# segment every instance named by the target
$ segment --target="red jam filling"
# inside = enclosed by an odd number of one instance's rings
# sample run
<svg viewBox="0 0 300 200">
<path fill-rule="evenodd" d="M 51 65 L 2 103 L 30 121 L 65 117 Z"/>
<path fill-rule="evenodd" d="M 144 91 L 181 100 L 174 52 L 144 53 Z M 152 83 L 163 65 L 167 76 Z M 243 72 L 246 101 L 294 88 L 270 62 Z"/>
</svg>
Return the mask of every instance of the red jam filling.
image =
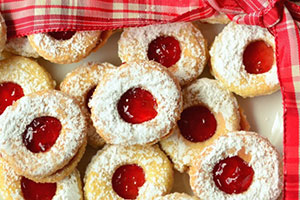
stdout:
<svg viewBox="0 0 300 200">
<path fill-rule="evenodd" d="M 181 51 L 179 42 L 174 37 L 168 36 L 160 36 L 151 42 L 148 47 L 148 51 L 147 55 L 149 60 L 153 60 L 161 64 L 166 67 L 169 67 L 173 65 L 180 59 Z"/>
<path fill-rule="evenodd" d="M 0 84 L 0 115 L 4 112 L 7 107 L 11 105 L 17 100 L 24 96 L 23 90 L 21 86 L 15 83 L 11 82 L 5 82 Z"/>
<path fill-rule="evenodd" d="M 181 115 L 181 119 L 178 121 L 178 125 L 181 133 L 184 138 L 192 142 L 202 142 L 208 139 L 213 136 L 216 130 L 217 124 L 216 120 L 214 116 L 211 112 L 210 110 L 203 106 L 194 106 L 187 108 L 183 111 Z"/>
<path fill-rule="evenodd" d="M 251 74 L 259 74 L 267 72 L 270 70 L 273 64 L 274 60 L 274 53 L 273 49 L 270 45 L 265 42 L 261 40 L 257 41 L 255 41 L 249 44 L 246 48 L 243 55 L 243 63 L 247 72 Z"/>
<path fill-rule="evenodd" d="M 90 114 L 91 112 L 91 110 L 88 105 L 89 102 L 92 98 L 92 96 L 96 88 L 96 86 L 95 86 L 89 90 L 86 97 L 86 107 L 88 110 Z"/>
<path fill-rule="evenodd" d="M 58 32 L 48 32 L 49 35 L 57 40 L 68 40 L 72 38 L 73 36 L 74 34 L 75 36 L 76 31 L 62 31 Z"/>
<path fill-rule="evenodd" d="M 232 194 L 233 193 L 237 194 L 245 192 L 248 189 L 252 182 L 254 173 L 252 167 L 248 166 L 248 165 L 244 160 L 237 156 L 233 156 L 235 157 L 230 157 L 220 161 L 218 164 L 216 164 L 213 170 L 213 179 L 217 187 L 224 192 L 228 194 Z"/>
<path fill-rule="evenodd" d="M 123 120 L 129 123 L 136 124 L 142 123 L 146 121 L 148 121 L 156 117 L 157 113 L 156 109 L 157 105 L 156 101 L 152 95 L 151 93 L 146 90 L 139 88 L 132 88 L 125 92 L 121 97 L 119 101 L 117 106 L 119 114 Z"/>
<path fill-rule="evenodd" d="M 145 177 L 143 169 L 137 165 L 133 164 L 131 165 L 124 165 L 118 168 L 114 173 L 112 179 L 112 186 L 115 192 L 121 197 L 125 199 L 135 199 L 138 195 L 139 189 L 145 182 Z"/>
<path fill-rule="evenodd" d="M 62 128 L 62 126 L 59 120 L 53 117 L 45 116 L 43 117 L 35 118 L 26 128 L 26 129 L 23 134 L 23 142 L 28 150 L 29 150 L 34 153 L 45 152 L 51 148 L 55 143 L 57 139 Z"/>
<path fill-rule="evenodd" d="M 56 183 L 36 183 L 24 177 L 22 177 L 21 182 L 21 189 L 25 200 L 52 200 L 56 192 L 57 187 Z"/>
</svg>

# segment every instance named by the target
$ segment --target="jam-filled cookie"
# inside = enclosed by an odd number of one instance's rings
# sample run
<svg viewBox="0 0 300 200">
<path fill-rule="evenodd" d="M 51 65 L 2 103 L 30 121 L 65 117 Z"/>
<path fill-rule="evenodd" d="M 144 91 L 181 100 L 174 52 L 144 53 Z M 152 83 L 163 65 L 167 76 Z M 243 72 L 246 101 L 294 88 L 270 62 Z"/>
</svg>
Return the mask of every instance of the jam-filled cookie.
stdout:
<svg viewBox="0 0 300 200">
<path fill-rule="evenodd" d="M 190 183 L 193 191 L 199 198 L 204 199 L 232 200 L 235 199 L 243 200 L 256 199 L 260 199 L 277 200 L 283 188 L 283 179 L 282 160 L 277 150 L 271 144 L 268 140 L 252 132 L 232 132 L 225 136 L 222 136 L 206 149 L 193 164 L 189 171 L 190 179 Z"/>
<path fill-rule="evenodd" d="M 58 91 L 52 90 L 48 90 L 30 94 L 16 101 L 12 106 L 8 107 L 0 117 L 0 153 L 5 161 L 12 167 L 17 174 L 38 182 L 43 181 L 48 177 L 56 177 L 55 174 L 59 173 L 75 159 L 77 154 L 82 154 L 80 151 L 81 147 L 86 144 L 86 119 L 79 106 L 75 100 L 68 96 Z M 61 179 L 62 175 L 56 176 Z M 69 167 L 66 171 L 70 172 Z M 57 181 L 52 178 L 51 181 Z"/>
<path fill-rule="evenodd" d="M 79 103 L 82 108 L 88 116 L 88 143 L 94 147 L 98 148 L 103 146 L 105 142 L 96 131 L 94 127 L 90 118 L 90 108 L 88 107 L 88 103 L 91 98 L 94 91 L 98 83 L 103 80 L 106 75 L 116 69 L 116 67 L 108 63 L 96 64 L 98 63 L 86 63 L 69 73 L 63 81 L 60 86 L 61 91 L 68 94 L 76 99 Z"/>
<path fill-rule="evenodd" d="M 79 172 L 76 170 L 71 174 L 60 181 L 55 183 L 38 183 L 26 178 L 22 176 L 17 175 L 5 162 L 1 157 L 0 160 L 0 197 L 4 200 L 53 200 L 83 200 L 82 186 Z"/>
<path fill-rule="evenodd" d="M 159 197 L 154 198 L 154 200 L 200 200 L 196 197 L 190 196 L 184 193 L 171 193 L 173 194 L 169 194 L 165 196 Z"/>
<path fill-rule="evenodd" d="M 175 126 L 182 110 L 182 99 L 180 87 L 176 80 L 167 69 L 163 68 L 160 64 L 153 61 L 139 61 L 135 62 L 130 62 L 123 64 L 113 73 L 104 80 L 99 83 L 89 103 L 91 110 L 93 123 L 97 131 L 107 143 L 114 144 L 130 145 L 139 144 L 147 144 L 154 143 L 170 134 Z"/>
<path fill-rule="evenodd" d="M 184 101 L 183 105 L 184 109 L 178 122 L 173 134 L 169 137 L 160 141 L 161 147 L 169 156 L 173 162 L 176 169 L 181 172 L 186 171 L 191 166 L 192 162 L 203 150 L 206 147 L 215 141 L 219 137 L 225 134 L 229 131 L 236 131 L 240 130 L 240 120 L 239 107 L 236 98 L 226 89 L 221 86 L 218 81 L 206 78 L 202 78 L 197 80 L 187 87 L 183 89 L 183 97 Z"/>
<path fill-rule="evenodd" d="M 86 57 L 90 54 L 92 50 L 101 44 L 101 31 L 64 31 L 62 32 L 58 32 L 40 33 L 29 35 L 28 38 L 31 45 L 38 53 L 42 57 L 54 63 L 63 64 L 72 63 L 77 62 Z"/>
<path fill-rule="evenodd" d="M 125 62 L 136 60 L 153 60 L 165 66 L 179 81 L 181 85 L 185 85 L 198 77 L 202 72 L 207 60 L 207 46 L 206 41 L 199 29 L 195 27 L 192 23 L 188 22 L 189 23 L 177 23 L 154 25 L 144 27 L 130 28 L 124 30 L 118 43 L 119 49 L 119 55 L 122 61 Z"/>
<path fill-rule="evenodd" d="M 113 145 L 105 147 L 96 154 L 88 166 L 84 180 L 85 185 L 84 188 L 85 200 L 92 200 L 96 199 L 100 200 L 109 199 L 119 200 L 126 199 L 151 200 L 155 197 L 164 195 L 171 191 L 173 180 L 173 173 L 172 166 L 166 155 L 160 150 L 158 146 L 129 146 L 129 147 L 117 145 Z"/>
<path fill-rule="evenodd" d="M 275 50 L 275 41 L 273 36 L 265 29 L 258 26 L 239 25 L 232 22 L 228 24 L 216 38 L 210 50 L 211 60 L 211 70 L 216 79 L 220 81 L 231 91 L 243 97 L 251 97 L 261 95 L 269 94 L 279 89 L 279 83 L 277 73 Z"/>
<path fill-rule="evenodd" d="M 44 90 L 54 89 L 55 85 L 55 81 L 53 80 L 48 72 L 36 62 L 30 59 L 18 56 L 14 56 L 5 59 L 5 60 L 0 61 L 0 116 L 7 107 L 13 104 L 17 100 L 25 95 L 39 91 Z"/>
<path fill-rule="evenodd" d="M 4 19 L 1 14 L 0 12 L 0 53 L 4 50 L 6 41 L 7 39 L 7 34 L 6 25 Z"/>
<path fill-rule="evenodd" d="M 32 47 L 29 42 L 27 37 L 26 36 L 24 37 L 12 38 L 8 40 L 5 46 L 5 51 L 7 51 L 14 54 L 22 56 L 29 57 L 38 58 L 39 56 L 39 55 Z"/>
</svg>

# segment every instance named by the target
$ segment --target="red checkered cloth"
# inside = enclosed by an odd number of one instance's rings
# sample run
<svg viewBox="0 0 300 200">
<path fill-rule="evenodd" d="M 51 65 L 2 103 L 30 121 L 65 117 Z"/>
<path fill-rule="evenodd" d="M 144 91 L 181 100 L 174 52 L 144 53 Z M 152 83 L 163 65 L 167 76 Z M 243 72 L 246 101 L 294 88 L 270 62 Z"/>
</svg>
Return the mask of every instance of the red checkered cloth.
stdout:
<svg viewBox="0 0 300 200">
<path fill-rule="evenodd" d="M 289 200 L 300 199 L 299 169 L 300 161 L 299 154 L 300 148 L 299 139 L 300 129 L 299 131 L 300 119 L 299 114 L 300 104 L 300 43 L 299 30 L 296 21 L 300 21 L 300 7 L 293 3 L 282 0 L 202 0 L 195 1 L 181 0 L 174 1 L 152 0 L 117 0 L 113 1 L 105 0 L 29 0 L 0 0 L 0 9 L 6 20 L 8 27 L 9 36 L 21 36 L 39 32 L 63 30 L 94 30 L 99 29 L 103 30 L 134 26 L 140 26 L 157 23 L 163 23 L 181 21 L 191 21 L 210 17 L 218 14 L 218 11 L 226 14 L 231 20 L 241 23 L 252 25 L 258 25 L 267 28 L 272 32 L 276 39 L 276 58 L 283 100 L 284 113 L 284 199 Z"/>
</svg>

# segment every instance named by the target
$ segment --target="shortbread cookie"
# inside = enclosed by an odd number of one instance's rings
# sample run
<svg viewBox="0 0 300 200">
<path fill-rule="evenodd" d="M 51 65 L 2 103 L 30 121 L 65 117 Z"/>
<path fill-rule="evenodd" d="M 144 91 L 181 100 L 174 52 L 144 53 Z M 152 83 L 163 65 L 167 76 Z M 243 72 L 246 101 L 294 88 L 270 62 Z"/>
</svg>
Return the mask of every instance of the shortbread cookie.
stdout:
<svg viewBox="0 0 300 200">
<path fill-rule="evenodd" d="M 211 70 L 216 79 L 220 81 L 231 91 L 243 97 L 250 97 L 269 94 L 279 90 L 279 83 L 277 73 L 275 50 L 275 41 L 273 36 L 265 29 L 258 26 L 243 25 L 239 25 L 232 22 L 228 24 L 216 38 L 210 50 L 211 60 Z"/>
<path fill-rule="evenodd" d="M 181 119 L 177 122 L 177 126 L 173 134 L 169 137 L 160 141 L 161 146 L 171 159 L 174 164 L 175 169 L 181 172 L 187 171 L 195 158 L 202 152 L 204 148 L 211 144 L 222 135 L 227 134 L 228 131 L 236 131 L 240 130 L 240 118 L 239 107 L 236 98 L 226 89 L 221 86 L 218 81 L 206 78 L 202 78 L 197 80 L 187 87 L 183 89 L 184 109 L 181 115 Z"/>
<path fill-rule="evenodd" d="M 81 148 L 86 142 L 86 119 L 77 102 L 68 96 L 58 91 L 51 90 L 35 93 L 25 96 L 14 103 L 12 106 L 8 107 L 0 117 L 0 153 L 5 161 L 14 169 L 17 174 L 24 176 L 30 179 L 36 180 L 43 179 L 54 174 L 54 173 L 68 165 Z"/>
<path fill-rule="evenodd" d="M 7 38 L 7 29 L 4 19 L 1 14 L 0 12 L 0 54 L 4 49 Z"/>
<path fill-rule="evenodd" d="M 252 132 L 242 132 L 232 132 L 225 136 L 222 136 L 211 145 L 196 159 L 189 171 L 191 187 L 192 187 L 194 193 L 201 199 L 236 200 L 262 199 L 277 200 L 283 188 L 283 178 L 282 159 L 277 151 L 268 140 Z"/>
<path fill-rule="evenodd" d="M 202 19 L 199 21 L 208 23 L 213 24 L 227 24 L 231 21 L 230 20 L 226 15 L 227 14 L 221 13 L 218 13 L 214 14 L 214 15 L 210 17 L 205 19 Z"/>
<path fill-rule="evenodd" d="M 129 62 L 121 65 L 115 73 L 113 73 L 104 80 L 99 83 L 89 104 L 91 108 L 92 118 L 93 123 L 97 131 L 107 143 L 114 144 L 130 145 L 139 144 L 147 144 L 154 143 L 170 134 L 175 126 L 182 110 L 182 99 L 180 87 L 175 78 L 171 75 L 169 71 L 154 61 L 138 61 L 136 62 Z"/>
<path fill-rule="evenodd" d="M 164 153 L 160 150 L 158 146 L 131 146 L 127 147 L 118 145 L 110 145 L 112 146 L 107 146 L 96 154 L 88 166 L 84 180 L 85 184 L 84 188 L 85 200 L 92 200 L 96 199 L 100 200 L 109 199 L 119 200 L 124 199 L 151 200 L 155 197 L 164 195 L 171 191 L 173 180 L 173 174 L 172 165 Z"/>
<path fill-rule="evenodd" d="M 41 66 L 36 62 L 30 59 L 18 56 L 13 56 L 0 61 L 0 116 L 8 106 L 12 105 L 15 101 L 24 96 L 38 91 L 45 90 L 54 89 L 55 85 L 55 81 L 51 77 L 49 73 Z"/>
<path fill-rule="evenodd" d="M 4 200 L 44 200 L 48 199 L 59 200 L 83 200 L 82 186 L 79 172 L 76 170 L 70 175 L 58 182 L 54 183 L 37 183 L 31 180 L 16 174 L 13 169 L 8 166 L 2 158 L 0 158 L 0 197 Z"/>
<path fill-rule="evenodd" d="M 119 56 L 123 62 L 127 62 L 137 60 L 153 60 L 163 65 L 178 79 L 181 85 L 185 85 L 198 77 L 202 72 L 208 57 L 206 41 L 200 31 L 190 21 L 185 23 L 177 23 L 153 25 L 144 27 L 126 28 L 123 32 L 118 43 L 119 47 Z"/>
<path fill-rule="evenodd" d="M 200 200 L 196 197 L 193 197 L 188 195 L 184 193 L 171 193 L 173 194 L 169 194 L 165 196 L 159 197 L 154 198 L 154 200 Z"/>
<path fill-rule="evenodd" d="M 99 42 L 101 34 L 101 31 L 67 31 L 63 32 L 40 33 L 29 35 L 28 38 L 31 45 L 38 53 L 41 56 L 45 59 L 50 61 L 54 63 L 63 64 L 72 63 L 77 62 L 86 57 L 87 57 L 96 46 Z"/>
<path fill-rule="evenodd" d="M 103 146 L 105 142 L 96 131 L 94 127 L 90 118 L 90 108 L 88 107 L 88 103 L 91 98 L 94 91 L 98 83 L 103 80 L 106 74 L 112 72 L 118 68 L 108 63 L 99 64 L 95 63 L 86 63 L 69 73 L 63 81 L 60 86 L 61 91 L 68 94 L 76 99 L 86 114 L 88 119 L 88 143 L 94 147 L 94 148 L 98 148 Z"/>
<path fill-rule="evenodd" d="M 27 37 L 25 35 L 24 37 L 12 38 L 8 40 L 5 46 L 5 50 L 11 53 L 22 56 L 29 57 L 38 58 L 39 56 L 39 55 L 32 47 L 29 42 Z"/>
</svg>

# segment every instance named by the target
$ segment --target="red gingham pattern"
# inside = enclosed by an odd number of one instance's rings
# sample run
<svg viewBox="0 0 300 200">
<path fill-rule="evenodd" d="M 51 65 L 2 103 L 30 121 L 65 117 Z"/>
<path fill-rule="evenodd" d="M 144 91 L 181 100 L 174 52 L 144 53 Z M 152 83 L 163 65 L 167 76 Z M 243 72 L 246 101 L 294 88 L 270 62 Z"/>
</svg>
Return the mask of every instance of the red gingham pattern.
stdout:
<svg viewBox="0 0 300 200">
<path fill-rule="evenodd" d="M 183 0 L 172 1 L 154 0 L 117 0 L 113 1 L 105 0 L 29 0 L 25 1 L 19 0 L 0 0 L 0 9 L 6 20 L 8 26 L 8 30 L 10 37 L 16 35 L 20 36 L 39 32 L 59 30 L 94 30 L 99 29 L 104 30 L 135 26 L 140 26 L 157 23 L 161 23 L 181 21 L 190 21 L 213 16 L 220 12 L 226 13 L 230 19 L 242 24 L 257 25 L 267 28 L 272 32 L 276 40 L 276 58 L 283 99 L 284 115 L 284 200 L 293 200 L 300 199 L 299 171 L 300 161 L 299 157 L 300 147 L 299 141 L 300 127 L 300 119 L 299 115 L 300 111 L 300 43 L 299 30 L 297 26 L 300 23 L 293 20 L 300 21 L 300 7 L 290 2 L 282 0 L 202 0 L 195 1 Z"/>
</svg>

